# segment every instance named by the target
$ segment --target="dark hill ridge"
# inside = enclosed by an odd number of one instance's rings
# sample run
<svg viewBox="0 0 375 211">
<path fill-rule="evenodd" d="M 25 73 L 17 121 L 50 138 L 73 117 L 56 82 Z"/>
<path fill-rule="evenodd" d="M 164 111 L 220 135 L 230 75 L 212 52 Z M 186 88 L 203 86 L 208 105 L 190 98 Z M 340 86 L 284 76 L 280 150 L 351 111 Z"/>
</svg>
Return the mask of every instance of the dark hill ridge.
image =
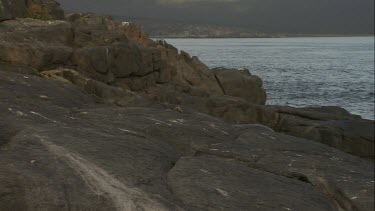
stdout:
<svg viewBox="0 0 375 211">
<path fill-rule="evenodd" d="M 330 35 L 374 35 L 374 0 L 272 0 L 244 0 L 228 1 L 214 0 L 210 1 L 206 0 L 185 1 L 161 0 L 108 0 L 104 1 L 82 0 L 59 0 L 64 8 L 70 11 L 89 12 L 93 12 L 127 17 L 132 21 L 150 19 L 160 24 L 164 24 L 175 25 L 179 23 L 187 25 L 214 25 L 245 28 L 251 31 L 257 31 L 269 34 Z"/>
<path fill-rule="evenodd" d="M 0 210 L 246 210 L 374 210 L 374 121 L 364 120 L 340 108 L 330 107 L 296 109 L 289 107 L 265 106 L 266 94 L 260 78 L 250 74 L 249 70 L 215 69 L 211 70 L 197 59 L 162 41 L 155 42 L 131 23 L 114 21 L 109 17 L 86 14 L 69 14 L 65 21 L 57 20 L 16 19 L 0 22 Z M 18 16 L 7 10 L 11 17 Z M 53 15 L 55 10 L 47 10 Z"/>
</svg>

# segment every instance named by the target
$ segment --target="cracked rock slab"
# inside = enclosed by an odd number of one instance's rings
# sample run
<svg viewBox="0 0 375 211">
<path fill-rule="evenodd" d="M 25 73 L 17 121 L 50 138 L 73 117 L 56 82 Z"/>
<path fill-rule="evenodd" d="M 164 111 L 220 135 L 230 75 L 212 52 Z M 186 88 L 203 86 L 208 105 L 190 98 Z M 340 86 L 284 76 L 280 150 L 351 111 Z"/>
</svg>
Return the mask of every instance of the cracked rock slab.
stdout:
<svg viewBox="0 0 375 211">
<path fill-rule="evenodd" d="M 374 184 L 373 163 L 316 142 L 277 133 L 266 127 L 257 125 L 234 125 L 187 108 L 179 112 L 159 104 L 134 103 L 131 107 L 121 107 L 103 103 L 73 84 L 29 75 L 0 71 L 0 210 L 123 210 L 142 209 L 146 211 L 159 210 L 338 210 L 355 210 L 372 211 L 374 202 Z"/>
</svg>

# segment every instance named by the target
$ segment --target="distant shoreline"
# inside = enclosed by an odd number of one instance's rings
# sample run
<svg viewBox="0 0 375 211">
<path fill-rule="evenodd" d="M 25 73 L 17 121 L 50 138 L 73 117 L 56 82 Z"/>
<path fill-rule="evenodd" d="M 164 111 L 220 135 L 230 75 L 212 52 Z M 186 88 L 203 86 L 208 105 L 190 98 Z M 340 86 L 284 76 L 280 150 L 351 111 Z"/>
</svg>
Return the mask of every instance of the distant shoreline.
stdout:
<svg viewBox="0 0 375 211">
<path fill-rule="evenodd" d="M 274 36 L 254 37 L 176 37 L 170 36 L 172 37 L 164 36 L 154 36 L 150 35 L 150 38 L 153 39 L 257 39 L 261 38 L 263 39 L 282 38 L 321 38 L 348 37 L 374 37 L 375 39 L 375 35 L 305 35 L 297 36 L 299 35 L 287 36 Z"/>
</svg>

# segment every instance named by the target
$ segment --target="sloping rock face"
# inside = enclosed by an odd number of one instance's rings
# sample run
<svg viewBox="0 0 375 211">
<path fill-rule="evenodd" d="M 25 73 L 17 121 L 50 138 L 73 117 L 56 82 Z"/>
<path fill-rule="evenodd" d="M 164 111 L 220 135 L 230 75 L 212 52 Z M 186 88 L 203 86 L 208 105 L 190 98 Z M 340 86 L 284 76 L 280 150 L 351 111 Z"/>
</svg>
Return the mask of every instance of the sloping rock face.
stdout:
<svg viewBox="0 0 375 211">
<path fill-rule="evenodd" d="M 374 121 L 370 120 L 365 120 L 355 115 L 351 114 L 342 108 L 336 107 L 304 108 L 296 108 L 280 106 L 266 106 L 250 104 L 244 100 L 239 100 L 235 98 L 211 97 L 203 100 L 198 103 L 190 103 L 195 100 L 190 100 L 183 102 L 193 107 L 202 112 L 218 117 L 222 118 L 230 122 L 243 123 L 257 123 L 268 126 L 276 131 L 295 136 L 305 138 L 326 144 L 352 154 L 369 159 L 374 159 L 374 140 L 375 128 Z"/>
<path fill-rule="evenodd" d="M 78 78 L 76 72 L 69 70 L 42 72 L 47 78 L 12 72 L 20 66 L 0 65 L 0 210 L 147 210 L 288 210 L 374 210 L 374 163 L 342 152 L 322 144 L 307 140 L 277 133 L 266 127 L 258 125 L 239 125 L 227 123 L 219 119 L 185 108 L 175 111 L 157 103 L 134 102 L 126 108 L 99 101 L 95 93 L 87 93 L 77 85 L 87 83 L 86 79 Z M 58 79 L 65 74 L 70 82 Z"/>
<path fill-rule="evenodd" d="M 374 121 L 363 120 L 359 117 L 351 114 L 340 108 L 330 107 L 297 109 L 288 107 L 272 106 L 265 106 L 266 94 L 260 78 L 248 72 L 222 68 L 211 70 L 196 57 L 192 57 L 184 52 L 178 52 L 176 48 L 163 41 L 153 41 L 133 23 L 114 21 L 111 17 L 88 14 L 71 14 L 66 17 L 66 21 L 45 21 L 30 19 L 20 19 L 0 22 L 0 62 L 11 64 L 16 64 L 23 69 L 30 68 L 40 72 L 59 69 L 70 69 L 91 80 L 89 84 L 95 84 L 99 82 L 112 86 L 112 91 L 107 91 L 99 96 L 112 96 L 109 101 L 124 106 L 129 102 L 113 96 L 123 96 L 116 91 L 120 89 L 126 92 L 135 92 L 139 95 L 152 101 L 178 106 L 187 106 L 233 123 L 255 123 L 265 125 L 277 131 L 299 137 L 311 139 L 359 156 L 374 159 Z"/>
<path fill-rule="evenodd" d="M 125 25 L 119 22 L 115 22 L 109 17 L 95 16 L 88 14 L 72 22 L 60 21 L 44 21 L 29 19 L 21 19 L 3 22 L 0 27 L 2 32 L 7 32 L 0 35 L 1 43 L 0 61 L 30 66 L 41 71 L 64 67 L 74 69 L 87 77 L 92 78 L 110 84 L 124 87 L 133 91 L 143 91 L 158 84 L 171 84 L 188 89 L 196 89 L 206 93 L 224 95 L 212 72 L 196 58 L 192 58 L 185 53 L 180 55 L 175 49 L 170 49 L 158 44 L 147 38 L 140 30 L 136 31 L 133 25 Z"/>
<path fill-rule="evenodd" d="M 267 97 L 266 93 L 262 91 L 263 83 L 261 79 L 257 76 L 253 75 L 247 70 L 230 69 L 220 68 L 213 69 L 216 78 L 223 91 L 226 95 L 238 97 L 244 99 L 250 103 L 264 105 L 266 102 Z"/>
<path fill-rule="evenodd" d="M 264 125 L 268 125 L 274 128 L 278 131 L 299 137 L 303 137 L 308 139 L 315 140 L 328 145 L 359 156 L 372 159 L 374 158 L 374 142 L 375 126 L 374 121 L 364 120 L 356 116 L 351 114 L 342 108 L 336 107 L 306 108 L 295 110 L 297 109 L 286 107 L 277 107 L 271 110 L 275 115 L 274 119 L 276 124 L 268 120 L 264 121 Z"/>
<path fill-rule="evenodd" d="M 31 19 L 19 19 L 0 22 L 0 210 L 143 210 L 147 211 L 162 210 L 349 210 L 373 211 L 374 207 L 374 162 L 345 153 L 344 151 L 367 158 L 373 158 L 374 122 L 361 119 L 340 108 L 330 107 L 300 109 L 276 106 L 266 106 L 266 93 L 259 78 L 249 72 L 222 68 L 211 70 L 198 59 L 178 50 L 164 41 L 153 41 L 133 23 L 114 21 L 111 17 L 88 14 L 69 14 L 65 20 L 46 21 Z M 49 12 L 57 5 L 53 1 L 29 1 L 25 3 L 49 2 Z M 279 134 L 273 130 L 292 135 Z"/>
<path fill-rule="evenodd" d="M 154 97 L 171 103 L 184 105 L 195 109 L 201 112 L 209 114 L 213 116 L 221 118 L 229 122 L 240 124 L 261 124 L 269 127 L 279 132 L 291 135 L 316 141 L 361 157 L 374 160 L 374 139 L 375 129 L 374 121 L 370 120 L 365 120 L 355 115 L 353 115 L 341 108 L 337 107 L 296 108 L 280 106 L 269 106 L 253 104 L 242 98 L 227 96 L 205 96 L 197 94 L 187 94 L 182 91 L 178 91 L 170 89 L 156 89 L 148 93 Z"/>
</svg>

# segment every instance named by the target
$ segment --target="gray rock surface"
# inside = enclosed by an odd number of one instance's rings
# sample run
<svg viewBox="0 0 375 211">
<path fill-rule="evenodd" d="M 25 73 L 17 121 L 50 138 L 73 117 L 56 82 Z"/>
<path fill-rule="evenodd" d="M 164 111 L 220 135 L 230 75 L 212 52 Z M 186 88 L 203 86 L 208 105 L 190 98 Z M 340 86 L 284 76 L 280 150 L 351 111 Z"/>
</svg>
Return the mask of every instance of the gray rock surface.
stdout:
<svg viewBox="0 0 375 211">
<path fill-rule="evenodd" d="M 191 58 L 187 53 L 179 54 L 173 49 L 166 48 L 147 38 L 140 29 L 132 25 L 124 25 L 120 22 L 115 22 L 109 17 L 96 16 L 88 14 L 72 22 L 62 21 L 46 21 L 27 19 L 20 19 L 7 21 L 0 23 L 0 31 L 5 32 L 0 34 L 0 47 L 4 50 L 0 51 L 0 61 L 30 66 L 41 71 L 54 69 L 62 67 L 75 70 L 88 77 L 103 82 L 125 87 L 134 91 L 143 91 L 157 83 L 160 84 L 171 83 L 181 87 L 197 89 L 207 93 L 223 95 L 213 73 L 195 57 Z"/>
<path fill-rule="evenodd" d="M 13 19 L 17 17 L 23 17 L 27 8 L 26 1 L 22 0 L 0 0 L 0 21 L 6 20 Z"/>
<path fill-rule="evenodd" d="M 66 21 L 46 21 L 30 19 L 19 19 L 0 22 L 0 210 L 174 210 L 374 210 L 374 121 L 364 120 L 338 107 L 296 108 L 264 105 L 266 97 L 261 80 L 247 72 L 229 69 L 211 70 L 198 59 L 176 49 L 164 41 L 153 41 L 133 23 L 114 21 L 111 17 L 88 14 L 67 15 Z"/>
<path fill-rule="evenodd" d="M 372 160 L 374 159 L 374 142 L 375 126 L 373 120 L 365 120 L 355 115 L 352 115 L 344 109 L 335 107 L 297 108 L 279 106 L 257 105 L 249 103 L 246 99 L 228 96 L 212 96 L 203 95 L 198 93 L 192 94 L 181 93 L 182 91 L 172 88 L 162 89 L 158 88 L 149 93 L 161 101 L 166 101 L 175 104 L 185 105 L 207 114 L 224 119 L 228 122 L 240 124 L 261 124 L 269 127 L 278 132 L 316 141 L 355 155 Z"/>
<path fill-rule="evenodd" d="M 101 102 L 72 83 L 5 71 L 9 67 L 0 67 L 0 179 L 0 210 L 271 210 L 374 210 L 374 182 L 373 163 L 318 143 L 277 133 L 266 127 L 257 125 L 238 125 L 226 123 L 219 119 L 185 108 L 175 111 L 156 103 L 145 106 L 143 102 L 126 107 L 120 107 Z"/>
<path fill-rule="evenodd" d="M 264 105 L 266 102 L 267 96 L 265 90 L 262 88 L 263 86 L 262 80 L 257 76 L 251 74 L 249 70 L 228 69 L 224 68 L 215 68 L 213 69 L 216 78 L 221 87 L 226 95 L 232 96 L 239 97 L 246 100 L 250 103 Z"/>
<path fill-rule="evenodd" d="M 67 21 L 45 21 L 29 19 L 20 19 L 0 22 L 0 62 L 15 64 L 34 69 L 40 72 L 59 69 L 70 69 L 77 72 L 87 79 L 92 79 L 91 85 L 100 82 L 114 87 L 109 93 L 107 89 L 101 94 L 112 95 L 110 101 L 122 105 L 129 103 L 113 96 L 119 95 L 117 90 L 122 90 L 126 92 L 136 92 L 149 100 L 179 106 L 187 106 L 233 123 L 255 123 L 265 125 L 279 132 L 313 140 L 365 158 L 374 159 L 374 121 L 363 120 L 359 117 L 351 114 L 343 109 L 335 107 L 309 108 L 298 109 L 289 107 L 273 106 L 265 106 L 266 94 L 260 78 L 246 71 L 221 68 L 211 70 L 196 57 L 192 57 L 185 52 L 178 52 L 176 48 L 163 41 L 153 41 L 133 23 L 114 21 L 111 17 L 88 14 L 72 14 L 67 16 Z"/>
</svg>

